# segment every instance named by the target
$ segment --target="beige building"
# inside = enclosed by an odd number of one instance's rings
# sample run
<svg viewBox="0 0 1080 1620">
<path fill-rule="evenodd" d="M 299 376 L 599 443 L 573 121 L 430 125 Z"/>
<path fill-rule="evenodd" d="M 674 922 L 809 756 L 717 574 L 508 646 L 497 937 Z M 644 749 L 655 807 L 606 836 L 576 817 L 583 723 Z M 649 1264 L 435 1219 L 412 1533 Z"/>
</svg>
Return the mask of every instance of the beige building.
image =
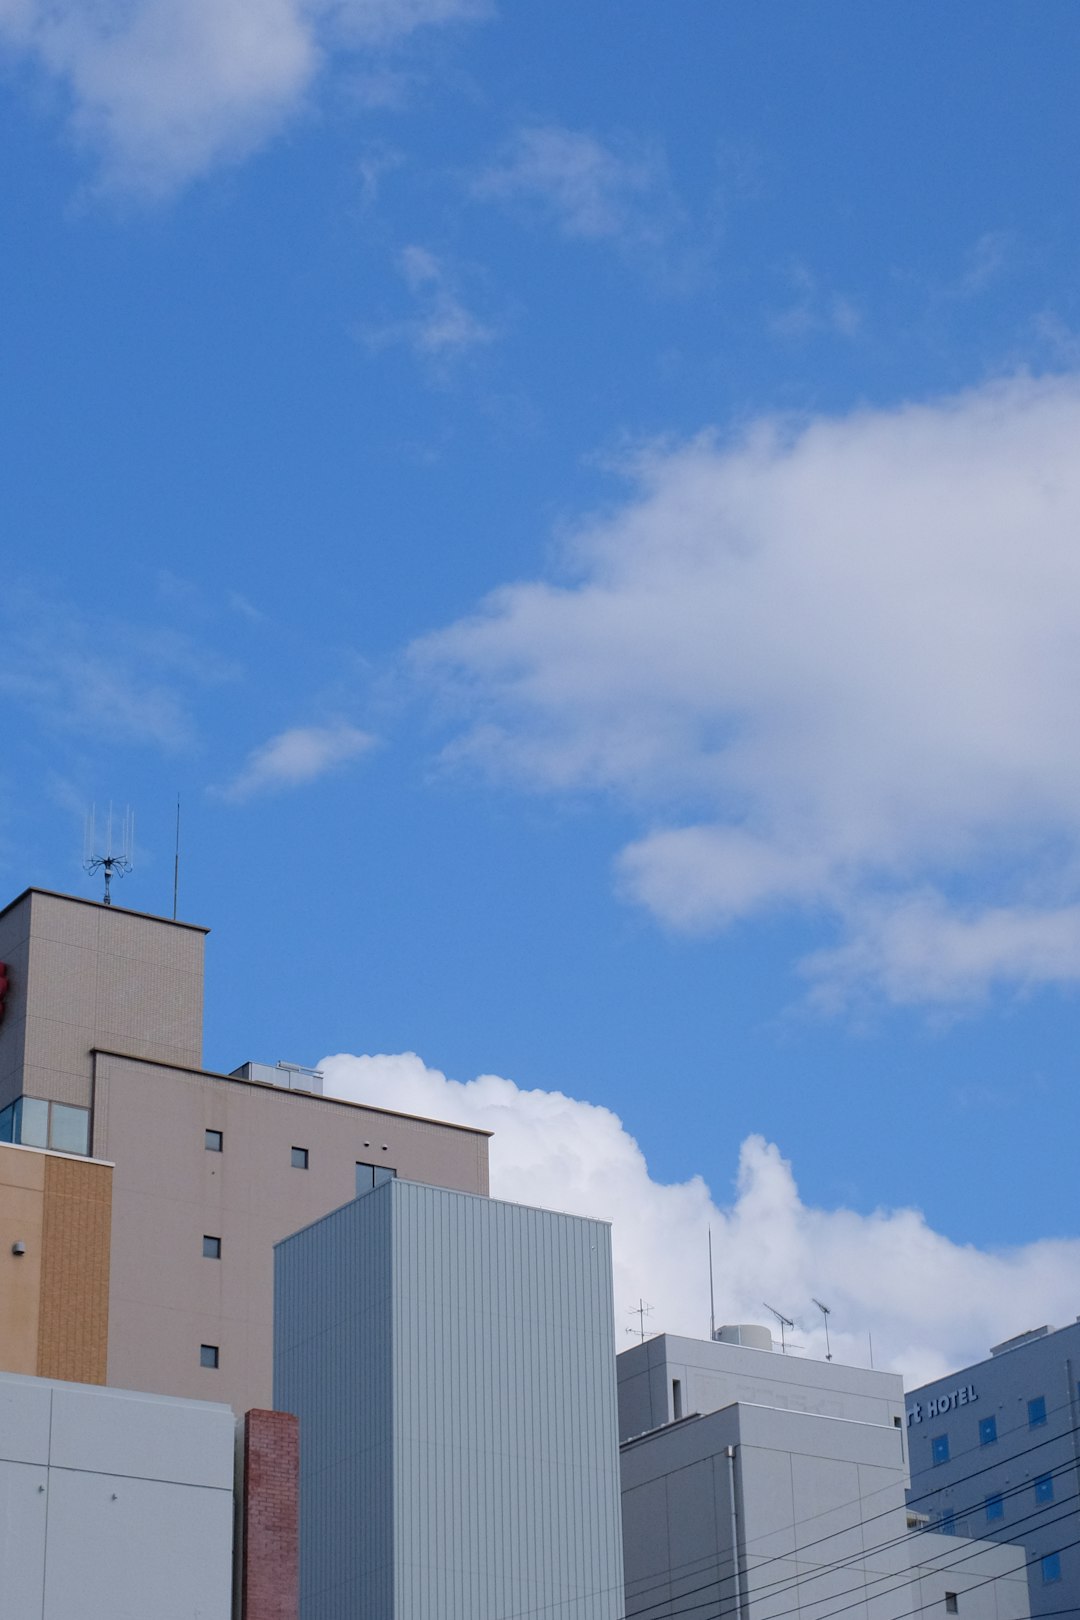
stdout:
<svg viewBox="0 0 1080 1620">
<path fill-rule="evenodd" d="M 0 1023 L 0 1140 L 109 1162 L 113 1167 L 107 1381 L 111 1386 L 230 1402 L 237 1410 L 270 1405 L 272 1392 L 273 1244 L 390 1175 L 486 1196 L 488 1133 L 324 1097 L 310 1071 L 250 1064 L 230 1075 L 202 1069 L 203 928 L 32 888 L 0 912 L 0 959 L 9 981 Z M 0 1182 L 0 1220 L 10 1192 Z M 5 1342 L 0 1326 L 0 1369 Z"/>
</svg>

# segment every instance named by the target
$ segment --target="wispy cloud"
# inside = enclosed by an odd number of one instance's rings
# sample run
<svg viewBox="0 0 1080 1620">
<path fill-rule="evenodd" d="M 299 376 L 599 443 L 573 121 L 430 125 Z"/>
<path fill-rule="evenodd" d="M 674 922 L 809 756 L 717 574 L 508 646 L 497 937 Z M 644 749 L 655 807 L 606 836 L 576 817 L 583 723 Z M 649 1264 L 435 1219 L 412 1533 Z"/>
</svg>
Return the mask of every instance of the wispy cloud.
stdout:
<svg viewBox="0 0 1080 1620">
<path fill-rule="evenodd" d="M 735 1176 L 734 1197 L 727 1201 L 699 1175 L 678 1185 L 656 1181 L 638 1144 L 612 1111 L 554 1091 L 524 1090 L 496 1074 L 456 1083 L 411 1054 L 332 1057 L 320 1060 L 332 1095 L 490 1129 L 492 1195 L 612 1221 L 616 1314 L 623 1323 L 643 1295 L 654 1305 L 654 1328 L 703 1337 L 708 1333 L 708 1289 L 702 1287 L 703 1264 L 712 1232 L 718 1320 L 762 1321 L 762 1297 L 789 1301 L 807 1354 L 823 1358 L 826 1348 L 814 1294 L 828 1299 L 833 1309 L 830 1349 L 839 1360 L 865 1366 L 867 1329 L 872 1332 L 876 1360 L 917 1384 L 987 1355 L 989 1346 L 1032 1322 L 1072 1320 L 1080 1277 L 1080 1241 L 1046 1240 L 998 1251 L 956 1243 L 932 1228 L 918 1209 L 818 1208 L 801 1197 L 795 1174 L 777 1146 L 756 1135 L 748 1138 L 723 1177 Z"/>
<path fill-rule="evenodd" d="M 398 269 L 414 302 L 415 314 L 405 319 L 365 328 L 361 336 L 371 348 L 381 348 L 393 344 L 404 344 L 419 358 L 441 369 L 473 350 L 491 344 L 498 336 L 497 328 L 482 320 L 467 307 L 457 287 L 455 279 L 444 260 L 422 246 L 410 244 L 399 255 Z"/>
<path fill-rule="evenodd" d="M 732 441 L 712 435 L 644 452 L 630 471 L 638 486 L 622 506 L 578 534 L 570 583 L 531 581 L 499 589 L 471 616 L 414 648 L 417 663 L 469 716 L 450 752 L 550 790 L 595 788 L 636 806 L 644 827 L 616 863 L 621 890 L 672 927 L 703 930 L 797 906 L 817 916 L 839 939 L 803 966 L 823 998 L 841 999 L 868 985 L 896 1002 L 964 1003 L 999 985 L 1080 984 L 1080 759 L 1074 746 L 1075 694 L 1080 688 L 1080 378 L 1018 378 L 934 402 L 802 421 L 761 420 Z"/>
<path fill-rule="evenodd" d="M 0 618 L 7 655 L 0 670 L 0 692 L 7 702 L 24 708 L 52 732 L 152 745 L 171 751 L 191 747 L 196 731 L 191 700 L 199 690 L 234 678 L 235 669 L 208 648 L 167 627 L 140 628 L 85 614 L 56 600 L 45 602 L 28 590 L 12 590 Z"/>
<path fill-rule="evenodd" d="M 243 802 L 264 793 L 310 784 L 353 761 L 373 747 L 376 740 L 372 735 L 343 722 L 332 725 L 291 728 L 274 736 L 253 750 L 236 776 L 224 787 L 217 791 L 219 796 L 231 802 Z"/>
<path fill-rule="evenodd" d="M 832 333 L 844 338 L 855 338 L 863 327 L 863 317 L 860 307 L 850 295 L 822 287 L 817 276 L 805 265 L 796 264 L 787 273 L 792 295 L 790 302 L 769 317 L 769 327 L 776 336 L 798 339 L 817 333 Z"/>
<path fill-rule="evenodd" d="M 99 156 L 107 184 L 152 195 L 166 192 L 220 162 L 242 158 L 267 140 L 300 108 L 327 64 L 343 53 L 366 62 L 421 27 L 477 18 L 490 10 L 484 0 L 336 0 L 328 5 L 305 0 L 130 0 L 125 4 L 87 4 L 85 0 L 16 0 L 0 7 L 0 44 L 23 55 L 64 86 L 70 99 L 72 129 L 78 140 Z"/>
<path fill-rule="evenodd" d="M 671 200 L 665 160 L 655 151 L 623 137 L 606 144 L 593 134 L 556 125 L 535 125 L 521 129 L 508 144 L 499 160 L 476 179 L 472 188 L 476 197 L 530 204 L 542 208 L 567 236 L 596 240 L 652 237 L 660 230 Z"/>
</svg>

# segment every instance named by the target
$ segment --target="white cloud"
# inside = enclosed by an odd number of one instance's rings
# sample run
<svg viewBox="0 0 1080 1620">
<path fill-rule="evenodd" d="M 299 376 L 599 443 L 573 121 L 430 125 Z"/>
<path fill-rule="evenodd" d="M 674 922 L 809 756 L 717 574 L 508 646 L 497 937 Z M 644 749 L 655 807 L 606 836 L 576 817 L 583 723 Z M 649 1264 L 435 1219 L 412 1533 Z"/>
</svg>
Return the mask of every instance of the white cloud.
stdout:
<svg viewBox="0 0 1080 1620">
<path fill-rule="evenodd" d="M 374 745 L 375 739 L 369 734 L 343 722 L 330 726 L 297 727 L 279 733 L 252 751 L 237 776 L 220 792 L 220 796 L 239 803 L 264 792 L 308 784 L 365 753 Z"/>
<path fill-rule="evenodd" d="M 825 1353 L 814 1295 L 830 1303 L 832 1348 L 837 1359 L 866 1365 L 868 1332 L 872 1333 L 876 1364 L 903 1372 L 912 1385 L 986 1356 L 990 1345 L 1031 1325 L 1072 1320 L 1080 1281 L 1080 1241 L 1042 1241 L 999 1253 L 957 1244 L 931 1229 L 917 1210 L 824 1210 L 802 1203 L 792 1172 L 777 1147 L 755 1135 L 742 1144 L 733 1201 L 715 1200 L 702 1177 L 670 1186 L 653 1181 L 640 1148 L 611 1111 L 555 1092 L 521 1090 L 510 1081 L 489 1074 L 461 1084 L 426 1066 L 414 1053 L 389 1056 L 333 1056 L 322 1060 L 328 1092 L 357 1101 L 491 1129 L 492 1196 L 613 1221 L 617 1331 L 621 1335 L 640 1296 L 654 1306 L 649 1327 L 704 1337 L 709 1333 L 707 1234 L 712 1228 L 718 1321 L 763 1321 L 765 1297 L 791 1312 L 798 1322 L 798 1340 L 812 1356 Z"/>
<path fill-rule="evenodd" d="M 469 310 L 456 290 L 453 278 L 444 261 L 423 246 L 409 245 L 399 255 L 398 269 L 416 305 L 417 313 L 408 319 L 367 329 L 363 335 L 370 347 L 380 348 L 393 343 L 405 343 L 419 359 L 443 368 L 473 349 L 491 344 L 498 335 L 495 328 L 482 321 Z"/>
<path fill-rule="evenodd" d="M 519 130 L 498 161 L 474 181 L 474 194 L 480 198 L 522 202 L 543 208 L 567 236 L 591 240 L 654 241 L 666 234 L 673 205 L 666 165 L 658 152 L 622 137 L 607 144 L 592 134 L 555 125 L 535 125 Z"/>
<path fill-rule="evenodd" d="M 152 194 L 168 190 L 220 161 L 245 156 L 275 132 L 299 108 L 327 59 L 336 51 L 371 52 L 386 48 L 422 26 L 476 17 L 487 11 L 483 0 L 96 0 L 0 0 L 0 45 L 26 57 L 66 87 L 75 134 L 102 157 L 107 180 L 122 187 Z"/>
<path fill-rule="evenodd" d="M 0 673 L 0 695 L 7 704 L 26 709 L 51 730 L 118 742 L 155 745 L 169 751 L 186 750 L 194 741 L 193 697 L 199 689 L 230 681 L 236 671 L 207 647 L 159 624 L 143 630 L 79 610 L 15 583 L 9 586 L 0 611 L 0 627 L 7 655 Z M 184 584 L 167 577 L 162 583 L 174 597 Z"/>
<path fill-rule="evenodd" d="M 581 530 L 568 550 L 568 580 L 513 583 L 493 593 L 475 614 L 423 640 L 412 651 L 419 669 L 459 703 L 467 723 L 448 751 L 547 789 L 603 789 L 638 807 L 644 830 L 618 860 L 621 887 L 673 927 L 707 928 L 785 904 L 817 908 L 840 927 L 841 951 L 808 965 L 836 987 L 866 976 L 899 1000 L 970 997 L 996 982 L 1080 981 L 1075 908 L 1080 901 L 1080 752 L 1075 745 L 1080 648 L 1080 379 L 1002 381 L 941 402 L 801 421 L 761 420 L 727 442 L 714 435 L 644 451 L 629 471 L 637 485 L 623 503 Z"/>
</svg>

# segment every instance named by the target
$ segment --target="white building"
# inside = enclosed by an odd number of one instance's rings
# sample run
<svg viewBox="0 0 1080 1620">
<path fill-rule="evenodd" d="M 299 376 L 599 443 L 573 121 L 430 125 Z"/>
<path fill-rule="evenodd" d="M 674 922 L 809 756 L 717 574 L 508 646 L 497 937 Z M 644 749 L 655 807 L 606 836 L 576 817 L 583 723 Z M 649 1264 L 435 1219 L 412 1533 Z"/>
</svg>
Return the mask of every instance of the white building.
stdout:
<svg viewBox="0 0 1080 1620">
<path fill-rule="evenodd" d="M 228 1406 L 0 1373 L 0 1612 L 9 1620 L 198 1620 L 229 1620 L 232 1613 L 236 1418 Z"/>
<path fill-rule="evenodd" d="M 776 1354 L 767 1329 L 742 1329 L 742 1343 L 700 1341 L 661 1335 L 618 1356 L 618 1370 L 627 1620 L 668 1620 L 691 1614 L 695 1620 L 821 1620 L 841 1614 L 853 1620 L 900 1620 L 906 1616 L 957 1613 L 975 1620 L 1025 1620 L 1029 1613 L 1023 1554 L 1015 1549 L 909 1528 L 902 1381 L 896 1375 Z"/>
</svg>

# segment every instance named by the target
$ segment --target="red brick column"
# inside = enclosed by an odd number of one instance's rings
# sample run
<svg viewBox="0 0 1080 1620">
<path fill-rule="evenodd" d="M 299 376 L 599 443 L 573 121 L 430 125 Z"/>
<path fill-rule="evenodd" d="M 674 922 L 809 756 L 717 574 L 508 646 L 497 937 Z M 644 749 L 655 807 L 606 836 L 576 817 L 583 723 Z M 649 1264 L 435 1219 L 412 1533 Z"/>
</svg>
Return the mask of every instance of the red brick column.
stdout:
<svg viewBox="0 0 1080 1620">
<path fill-rule="evenodd" d="M 298 1535 L 299 1427 L 297 1417 L 283 1412 L 255 1409 L 248 1412 L 245 1418 L 243 1528 L 241 1583 L 242 1620 L 299 1620 L 299 1554 Z"/>
</svg>

